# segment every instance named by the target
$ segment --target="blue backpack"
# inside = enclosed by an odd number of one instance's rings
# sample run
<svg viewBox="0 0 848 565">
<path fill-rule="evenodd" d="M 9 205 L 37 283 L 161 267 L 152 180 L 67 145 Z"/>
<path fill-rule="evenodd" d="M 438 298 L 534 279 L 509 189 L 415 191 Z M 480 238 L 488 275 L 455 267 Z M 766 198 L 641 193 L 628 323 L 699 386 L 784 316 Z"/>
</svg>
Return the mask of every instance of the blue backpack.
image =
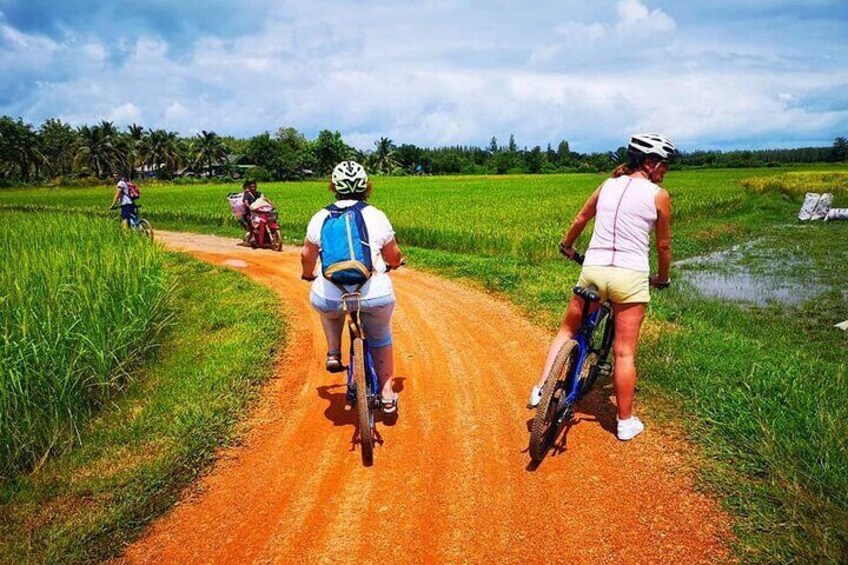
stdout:
<svg viewBox="0 0 848 565">
<path fill-rule="evenodd" d="M 321 233 L 321 252 L 322 274 L 328 280 L 338 285 L 364 285 L 371 276 L 373 269 L 371 252 L 366 225 L 361 211 L 369 204 L 358 202 L 352 206 L 345 208 L 340 208 L 333 204 L 325 208 L 329 213 L 322 226 Z"/>
</svg>

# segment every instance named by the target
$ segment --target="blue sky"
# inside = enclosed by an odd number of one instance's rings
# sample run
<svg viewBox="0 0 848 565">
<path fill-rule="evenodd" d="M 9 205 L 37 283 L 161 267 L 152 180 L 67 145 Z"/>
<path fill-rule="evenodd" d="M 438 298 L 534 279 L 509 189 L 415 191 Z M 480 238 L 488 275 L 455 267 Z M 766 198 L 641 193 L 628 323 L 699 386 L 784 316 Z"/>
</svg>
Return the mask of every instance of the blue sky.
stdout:
<svg viewBox="0 0 848 565">
<path fill-rule="evenodd" d="M 204 128 L 241 137 L 292 125 L 312 137 L 322 128 L 339 129 L 349 143 L 368 149 L 379 136 L 421 145 L 486 144 L 493 134 L 504 143 L 511 132 L 521 146 L 567 140 L 580 152 L 616 148 L 634 131 L 668 132 L 683 148 L 737 148 L 829 145 L 837 135 L 848 136 L 848 1 L 840 0 L 781 1 L 561 0 L 512 1 L 408 0 L 353 1 L 167 0 L 0 0 L 0 112 L 38 124 L 48 117 L 59 117 L 75 125 L 108 119 L 123 127 L 133 122 L 192 134 Z"/>
</svg>

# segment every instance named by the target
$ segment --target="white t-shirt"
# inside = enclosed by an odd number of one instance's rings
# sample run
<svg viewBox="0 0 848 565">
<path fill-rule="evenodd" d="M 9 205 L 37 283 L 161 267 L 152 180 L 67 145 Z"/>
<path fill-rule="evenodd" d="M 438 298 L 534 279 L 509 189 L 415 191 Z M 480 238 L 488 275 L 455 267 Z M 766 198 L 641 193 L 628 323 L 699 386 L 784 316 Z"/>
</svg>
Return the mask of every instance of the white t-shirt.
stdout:
<svg viewBox="0 0 848 565">
<path fill-rule="evenodd" d="M 382 211 L 370 205 L 362 209 L 362 214 L 368 233 L 368 237 L 372 255 L 373 274 L 360 291 L 363 299 L 376 298 L 393 295 L 393 286 L 390 278 L 386 273 L 386 266 L 380 252 L 383 247 L 395 238 L 395 232 L 386 215 Z M 334 284 L 319 274 L 317 279 L 312 283 L 312 292 L 321 298 L 328 300 L 341 300 L 342 291 Z M 312 218 L 307 226 L 306 240 L 320 248 L 321 230 L 325 219 L 330 215 L 326 209 L 321 209 Z M 347 208 L 356 204 L 357 200 L 338 200 L 334 204 L 340 208 Z M 349 290 L 355 290 L 355 286 L 349 286 Z"/>
<path fill-rule="evenodd" d="M 132 204 L 133 202 L 129 195 L 129 188 L 127 184 L 124 180 L 119 180 L 116 186 L 121 192 L 121 196 L 119 205 L 124 206 L 122 205 Z"/>
</svg>

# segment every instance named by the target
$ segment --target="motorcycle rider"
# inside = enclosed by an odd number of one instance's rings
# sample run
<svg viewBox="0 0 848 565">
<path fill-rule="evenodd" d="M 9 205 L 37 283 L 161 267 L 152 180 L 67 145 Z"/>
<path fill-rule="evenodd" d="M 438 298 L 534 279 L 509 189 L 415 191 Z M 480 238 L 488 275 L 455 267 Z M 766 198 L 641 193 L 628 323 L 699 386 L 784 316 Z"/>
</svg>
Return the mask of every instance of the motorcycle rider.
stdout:
<svg viewBox="0 0 848 565">
<path fill-rule="evenodd" d="M 248 179 L 243 184 L 243 201 L 245 205 L 245 211 L 239 222 L 246 231 L 245 238 L 246 242 L 252 238 L 251 213 L 250 206 L 263 195 L 257 188 L 257 184 L 255 180 Z"/>
</svg>

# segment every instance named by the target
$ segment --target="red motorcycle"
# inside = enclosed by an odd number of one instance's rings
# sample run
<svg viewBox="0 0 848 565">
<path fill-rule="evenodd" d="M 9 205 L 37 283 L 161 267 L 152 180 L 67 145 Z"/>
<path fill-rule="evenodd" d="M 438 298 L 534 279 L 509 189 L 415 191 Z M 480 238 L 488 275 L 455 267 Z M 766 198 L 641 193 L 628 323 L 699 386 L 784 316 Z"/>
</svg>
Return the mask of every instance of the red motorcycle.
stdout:
<svg viewBox="0 0 848 565">
<path fill-rule="evenodd" d="M 278 251 L 282 251 L 282 241 L 277 212 L 273 205 L 265 197 L 260 197 L 250 206 L 251 216 L 250 229 L 251 227 L 250 245 L 254 248 L 268 248 Z"/>
</svg>

